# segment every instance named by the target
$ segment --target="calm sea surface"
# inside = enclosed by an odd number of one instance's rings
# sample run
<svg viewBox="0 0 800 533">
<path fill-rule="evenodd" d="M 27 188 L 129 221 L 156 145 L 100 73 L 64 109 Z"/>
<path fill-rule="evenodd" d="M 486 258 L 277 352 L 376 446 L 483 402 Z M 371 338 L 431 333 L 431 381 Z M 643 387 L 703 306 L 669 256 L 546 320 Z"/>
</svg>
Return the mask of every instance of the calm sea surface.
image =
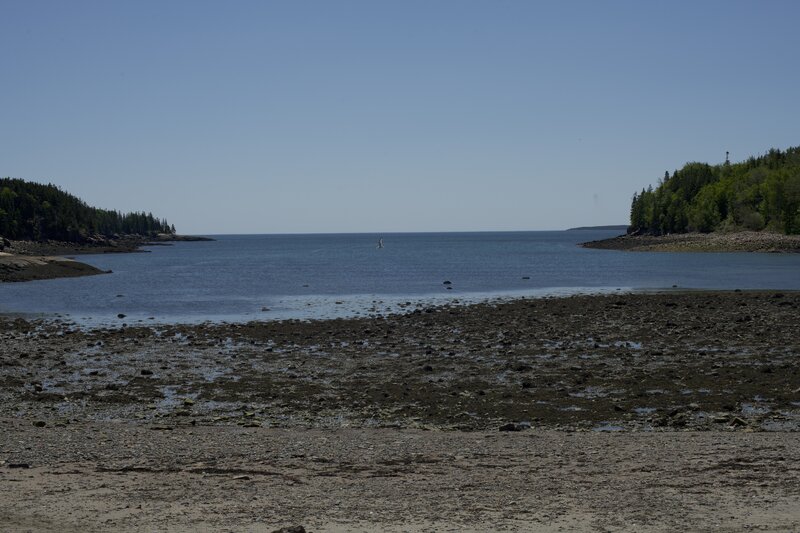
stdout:
<svg viewBox="0 0 800 533">
<path fill-rule="evenodd" d="M 80 260 L 114 272 L 109 275 L 0 285 L 0 312 L 60 314 L 82 323 L 121 323 L 116 314 L 126 314 L 125 323 L 195 321 L 334 317 L 382 313 L 410 306 L 451 301 L 467 302 L 499 297 L 550 295 L 677 287 L 704 289 L 800 289 L 800 254 L 744 254 L 632 253 L 584 249 L 576 243 L 617 235 L 614 231 L 568 231 L 559 232 L 519 232 L 383 234 L 384 248 L 377 248 L 378 234 L 306 235 L 215 235 L 216 241 L 147 247 L 150 253 L 79 256 Z"/>
</svg>

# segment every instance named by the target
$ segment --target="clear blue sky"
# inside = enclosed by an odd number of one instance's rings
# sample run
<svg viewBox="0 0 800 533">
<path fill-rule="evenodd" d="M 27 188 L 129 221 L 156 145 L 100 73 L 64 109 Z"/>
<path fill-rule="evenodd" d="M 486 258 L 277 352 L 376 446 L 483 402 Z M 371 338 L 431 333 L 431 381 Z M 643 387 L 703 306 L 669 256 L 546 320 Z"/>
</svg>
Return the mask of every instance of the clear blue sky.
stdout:
<svg viewBox="0 0 800 533">
<path fill-rule="evenodd" d="M 0 6 L 0 175 L 51 182 L 97 206 L 126 210 L 146 210 L 167 218 L 184 233 L 375 232 L 406 231 L 559 229 L 579 225 L 626 223 L 632 193 L 688 161 L 721 162 L 728 149 L 733 160 L 800 143 L 800 1 L 592 1 L 588 2 L 484 1 L 129 1 L 1 1 Z"/>
</svg>

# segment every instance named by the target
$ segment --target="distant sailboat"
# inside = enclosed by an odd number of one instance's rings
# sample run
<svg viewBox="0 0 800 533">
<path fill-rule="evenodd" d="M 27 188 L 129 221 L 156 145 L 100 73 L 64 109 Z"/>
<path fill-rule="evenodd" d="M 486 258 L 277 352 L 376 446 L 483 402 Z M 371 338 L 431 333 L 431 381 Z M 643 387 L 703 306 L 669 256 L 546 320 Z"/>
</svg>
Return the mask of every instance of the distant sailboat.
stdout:
<svg viewBox="0 0 800 533">
<path fill-rule="evenodd" d="M 378 239 L 377 248 L 380 249 L 384 248 L 383 238 L 382 237 Z"/>
</svg>

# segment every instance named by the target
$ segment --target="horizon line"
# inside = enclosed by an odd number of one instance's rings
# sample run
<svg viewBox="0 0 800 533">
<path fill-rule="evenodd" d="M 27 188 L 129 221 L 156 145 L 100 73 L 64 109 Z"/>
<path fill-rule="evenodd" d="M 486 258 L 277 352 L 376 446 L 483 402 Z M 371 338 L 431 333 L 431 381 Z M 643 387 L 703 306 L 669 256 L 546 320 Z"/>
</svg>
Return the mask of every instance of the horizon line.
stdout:
<svg viewBox="0 0 800 533">
<path fill-rule="evenodd" d="M 586 231 L 595 230 L 603 231 L 603 227 L 609 226 L 628 227 L 630 224 L 605 224 L 607 225 L 587 226 L 579 226 L 561 229 L 515 230 L 436 230 L 414 231 L 341 231 L 293 232 L 255 232 L 233 233 L 204 233 L 198 232 L 188 233 L 178 232 L 177 235 L 182 236 L 210 236 L 243 235 L 251 236 L 254 235 L 271 235 L 278 236 L 301 235 L 386 235 L 417 234 L 490 233 L 523 233 L 546 232 L 558 232 L 571 231 L 581 229 L 585 229 Z M 611 231 L 610 228 L 604 231 Z"/>
</svg>

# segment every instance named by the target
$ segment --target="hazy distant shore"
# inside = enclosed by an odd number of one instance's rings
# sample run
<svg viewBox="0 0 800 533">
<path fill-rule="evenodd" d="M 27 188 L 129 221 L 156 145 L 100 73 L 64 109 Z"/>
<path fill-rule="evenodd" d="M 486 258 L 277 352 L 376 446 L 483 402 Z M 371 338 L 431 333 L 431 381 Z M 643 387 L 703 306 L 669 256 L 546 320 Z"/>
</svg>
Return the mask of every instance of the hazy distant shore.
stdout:
<svg viewBox="0 0 800 533">
<path fill-rule="evenodd" d="M 625 225 L 602 225 L 600 226 L 589 226 L 573 227 L 566 230 L 567 231 L 616 231 L 625 232 L 629 226 Z"/>
<path fill-rule="evenodd" d="M 580 245 L 586 248 L 631 251 L 686 252 L 750 252 L 773 253 L 800 253 L 800 235 L 788 235 L 775 233 L 743 231 L 728 233 L 696 233 L 664 235 L 660 236 L 644 235 L 623 235 L 607 239 L 587 242 Z"/>
<path fill-rule="evenodd" d="M 800 391 L 797 387 L 800 292 L 698 292 L 519 299 L 460 307 L 445 306 L 377 318 L 83 329 L 65 322 L 0 318 L 0 451 L 0 494 L 7 526 L 55 524 L 96 529 L 240 528 L 302 524 L 315 531 L 405 529 L 422 531 L 430 524 L 475 531 L 554 523 L 607 525 L 633 523 L 645 515 L 662 529 L 679 530 L 751 525 L 790 531 L 800 525 L 800 471 L 786 467 L 800 460 Z M 708 497 L 688 509 L 681 494 L 701 481 Z M 610 490 L 578 490 L 589 476 Z"/>
</svg>

